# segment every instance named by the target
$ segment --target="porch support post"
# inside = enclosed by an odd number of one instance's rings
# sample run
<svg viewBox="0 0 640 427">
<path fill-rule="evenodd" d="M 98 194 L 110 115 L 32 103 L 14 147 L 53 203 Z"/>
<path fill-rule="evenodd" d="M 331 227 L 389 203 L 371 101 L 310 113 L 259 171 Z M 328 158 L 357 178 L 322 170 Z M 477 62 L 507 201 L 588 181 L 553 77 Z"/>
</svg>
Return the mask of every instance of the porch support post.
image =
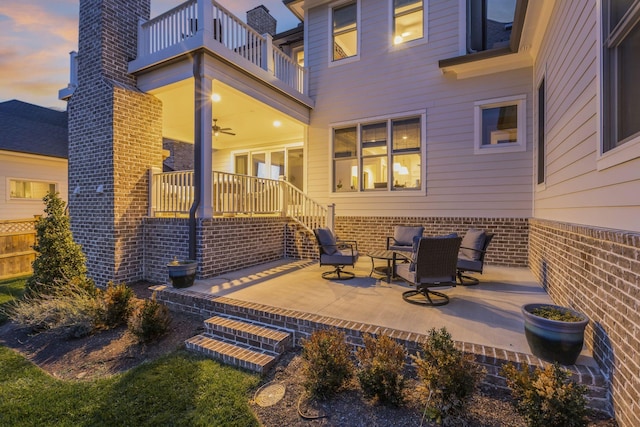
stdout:
<svg viewBox="0 0 640 427">
<path fill-rule="evenodd" d="M 200 203 L 198 207 L 197 214 L 198 218 L 210 218 L 213 216 L 212 195 L 212 134 L 211 130 L 212 116 L 212 107 L 211 96 L 213 87 L 212 80 L 204 75 L 204 58 L 201 59 L 200 66 L 200 74 L 196 77 L 195 88 L 195 131 L 196 142 L 199 138 L 200 144 L 195 143 L 195 149 L 199 149 L 199 156 L 196 157 L 194 178 L 199 181 L 196 184 L 196 190 L 200 192 L 199 197 Z"/>
<path fill-rule="evenodd" d="M 327 206 L 327 210 L 326 227 L 329 228 L 334 234 L 335 232 L 335 204 L 330 204 Z"/>
</svg>

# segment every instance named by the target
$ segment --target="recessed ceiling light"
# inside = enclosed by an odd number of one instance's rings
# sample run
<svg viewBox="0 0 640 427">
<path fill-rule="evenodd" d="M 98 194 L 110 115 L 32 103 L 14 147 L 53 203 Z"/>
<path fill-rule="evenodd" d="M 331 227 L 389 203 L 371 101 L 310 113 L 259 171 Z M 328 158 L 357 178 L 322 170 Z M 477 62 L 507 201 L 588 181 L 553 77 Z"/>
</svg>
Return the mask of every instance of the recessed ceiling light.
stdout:
<svg viewBox="0 0 640 427">
<path fill-rule="evenodd" d="M 275 120 L 273 123 L 274 128 L 275 127 L 279 127 L 281 126 L 281 122 L 279 120 Z"/>
<path fill-rule="evenodd" d="M 214 92 L 211 96 L 212 101 L 215 102 L 219 102 L 221 100 L 221 96 L 219 94 L 215 93 Z"/>
</svg>

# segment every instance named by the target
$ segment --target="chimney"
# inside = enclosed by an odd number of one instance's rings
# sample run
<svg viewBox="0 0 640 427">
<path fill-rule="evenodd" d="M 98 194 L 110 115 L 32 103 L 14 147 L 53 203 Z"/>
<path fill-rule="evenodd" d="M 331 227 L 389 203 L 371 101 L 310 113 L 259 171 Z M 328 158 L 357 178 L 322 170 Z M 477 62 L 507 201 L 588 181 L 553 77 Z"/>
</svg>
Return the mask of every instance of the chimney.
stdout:
<svg viewBox="0 0 640 427">
<path fill-rule="evenodd" d="M 260 5 L 251 10 L 246 13 L 247 24 L 255 30 L 260 34 L 264 34 L 267 33 L 273 36 L 276 32 L 276 26 L 277 22 L 275 18 L 270 14 L 268 9 L 264 5 Z"/>
</svg>

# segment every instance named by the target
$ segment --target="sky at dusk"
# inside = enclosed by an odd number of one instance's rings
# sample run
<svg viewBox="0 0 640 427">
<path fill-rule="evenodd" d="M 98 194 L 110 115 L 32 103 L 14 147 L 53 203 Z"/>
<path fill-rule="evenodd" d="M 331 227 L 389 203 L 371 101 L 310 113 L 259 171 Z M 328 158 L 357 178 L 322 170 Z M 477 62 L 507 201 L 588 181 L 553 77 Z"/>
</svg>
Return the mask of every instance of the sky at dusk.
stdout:
<svg viewBox="0 0 640 427">
<path fill-rule="evenodd" d="M 66 102 L 58 100 L 58 91 L 66 87 L 69 81 L 70 52 L 78 49 L 78 18 L 79 0 L 0 0 L 0 102 L 15 99 L 50 108 L 66 109 Z M 277 20 L 277 31 L 281 32 L 294 27 L 300 22 L 283 4 L 281 0 L 219 0 L 220 4 L 244 21 L 247 11 L 259 5 L 264 5 Z M 151 0 L 151 17 L 156 16 L 183 2 L 183 0 Z"/>
</svg>

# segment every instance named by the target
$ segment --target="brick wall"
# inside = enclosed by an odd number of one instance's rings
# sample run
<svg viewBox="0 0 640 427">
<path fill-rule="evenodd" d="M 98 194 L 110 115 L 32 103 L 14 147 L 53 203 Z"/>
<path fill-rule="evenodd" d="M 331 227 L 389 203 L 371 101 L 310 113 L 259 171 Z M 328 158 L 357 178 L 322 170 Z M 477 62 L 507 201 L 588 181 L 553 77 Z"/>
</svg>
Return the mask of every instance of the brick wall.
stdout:
<svg viewBox="0 0 640 427">
<path fill-rule="evenodd" d="M 495 235 L 488 249 L 485 261 L 489 264 L 518 267 L 526 267 L 528 260 L 528 220 L 524 218 L 493 218 L 431 217 L 336 217 L 335 222 L 336 235 L 345 240 L 357 240 L 359 253 L 365 253 L 372 250 L 386 248 L 386 236 L 392 236 L 394 225 L 425 226 L 424 236 L 440 235 L 455 232 L 463 236 L 469 228 L 483 229 Z"/>
<path fill-rule="evenodd" d="M 197 247 L 198 278 L 207 278 L 229 272 L 283 258 L 285 253 L 284 249 L 286 218 L 262 217 L 249 218 L 243 217 L 215 218 L 198 220 L 197 233 L 198 249 Z M 167 283 L 166 264 L 174 258 L 187 259 L 189 254 L 188 242 L 189 238 L 189 220 L 182 218 L 146 218 L 144 222 L 144 244 L 145 279 L 154 283 Z"/>
<path fill-rule="evenodd" d="M 165 138 L 163 140 L 163 148 L 169 151 L 169 156 L 163 163 L 173 171 L 194 170 L 194 144 Z"/>
<path fill-rule="evenodd" d="M 161 102 L 152 96 L 140 93 L 135 87 L 135 77 L 127 73 L 128 61 L 137 55 L 137 19 L 150 17 L 150 0 L 80 0 L 78 71 L 78 86 L 68 104 L 69 118 L 69 186 L 73 189 L 78 188 L 78 193 L 70 195 L 69 205 L 72 233 L 86 255 L 89 274 L 99 285 L 111 280 L 129 282 L 142 278 L 143 266 L 143 252 L 142 217 L 147 213 L 147 169 L 153 166 L 160 167 L 162 160 L 161 124 Z"/>
<path fill-rule="evenodd" d="M 611 382 L 611 390 L 616 419 L 621 426 L 636 426 L 640 424 L 640 324 L 640 233 L 606 229 L 535 219 L 530 221 L 530 241 L 529 264 L 532 271 L 556 304 L 572 307 L 586 314 L 591 319 L 585 334 L 585 339 L 604 373 Z"/>
</svg>

